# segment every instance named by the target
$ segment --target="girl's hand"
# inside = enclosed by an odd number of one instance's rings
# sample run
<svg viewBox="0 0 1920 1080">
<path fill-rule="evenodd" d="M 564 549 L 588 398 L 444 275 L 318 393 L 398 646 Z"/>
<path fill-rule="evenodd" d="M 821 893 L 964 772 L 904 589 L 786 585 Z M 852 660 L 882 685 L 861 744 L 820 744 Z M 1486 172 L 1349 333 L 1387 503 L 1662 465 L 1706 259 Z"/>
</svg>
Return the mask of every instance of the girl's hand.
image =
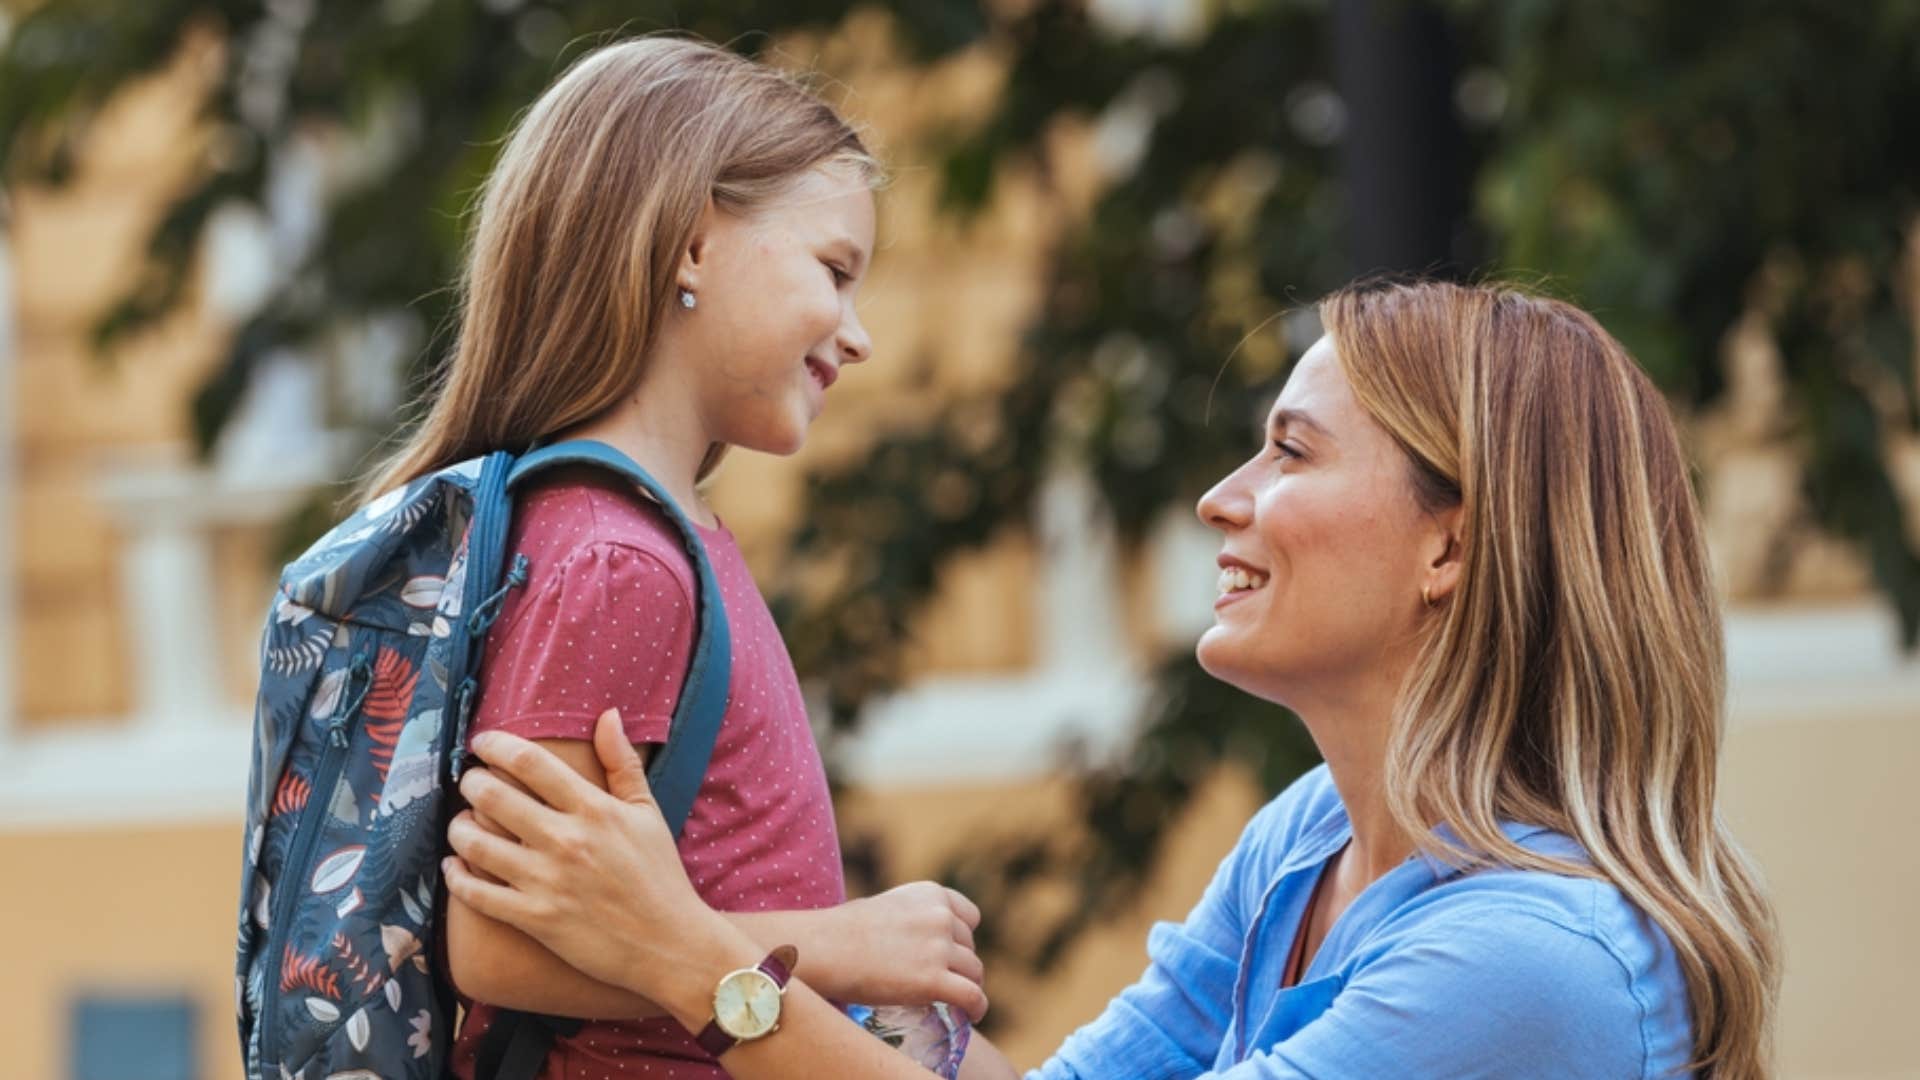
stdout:
<svg viewBox="0 0 1920 1080">
<path fill-rule="evenodd" d="M 452 895 L 482 914 L 517 927 L 583 973 L 650 998 L 687 1022 L 705 1017 L 713 983 L 725 969 L 712 970 L 715 956 L 752 957 L 739 966 L 751 966 L 760 956 L 753 943 L 700 900 L 682 868 L 674 840 L 651 795 L 640 758 L 623 733 L 615 710 L 600 716 L 593 743 L 607 773 L 608 791 L 600 790 L 553 755 L 526 740 L 502 733 L 483 733 L 472 747 L 488 767 L 468 770 L 459 785 L 470 805 L 517 840 L 488 832 L 465 811 L 449 826 L 449 838 L 456 855 L 445 863 L 446 884 Z M 524 786 L 524 792 L 489 770 L 497 770 Z"/>
<path fill-rule="evenodd" d="M 981 922 L 979 909 L 963 895 L 931 881 L 902 885 L 873 897 L 851 901 L 837 910 L 843 928 L 829 968 L 834 972 L 833 985 L 821 988 L 829 995 L 875 1005 L 925 1005 L 938 1001 L 965 1010 L 976 1023 L 987 1011 L 983 964 L 975 953 L 973 932 Z"/>
</svg>

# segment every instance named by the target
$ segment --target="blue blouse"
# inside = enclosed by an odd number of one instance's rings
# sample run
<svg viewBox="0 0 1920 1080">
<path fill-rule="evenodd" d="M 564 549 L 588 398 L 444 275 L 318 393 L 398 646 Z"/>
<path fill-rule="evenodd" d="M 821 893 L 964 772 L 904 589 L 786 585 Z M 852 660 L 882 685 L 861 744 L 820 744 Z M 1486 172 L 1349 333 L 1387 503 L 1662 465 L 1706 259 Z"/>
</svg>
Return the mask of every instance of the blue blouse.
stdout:
<svg viewBox="0 0 1920 1080">
<path fill-rule="evenodd" d="M 1295 987 L 1280 989 L 1282 971 L 1313 884 L 1351 835 L 1350 822 L 1324 765 L 1304 776 L 1255 816 L 1184 924 L 1159 923 L 1148 938 L 1148 970 L 1027 1080 L 1118 1080 L 1334 1078 L 1605 1078 L 1686 1076 L 1692 1037 L 1685 983 L 1668 938 L 1615 888 L 1600 881 L 1513 869 L 1463 872 L 1418 854 L 1370 885 L 1337 920 Z M 1568 837 L 1540 827 L 1507 825 L 1505 834 L 1530 851 L 1584 861 L 1581 848 Z"/>
</svg>

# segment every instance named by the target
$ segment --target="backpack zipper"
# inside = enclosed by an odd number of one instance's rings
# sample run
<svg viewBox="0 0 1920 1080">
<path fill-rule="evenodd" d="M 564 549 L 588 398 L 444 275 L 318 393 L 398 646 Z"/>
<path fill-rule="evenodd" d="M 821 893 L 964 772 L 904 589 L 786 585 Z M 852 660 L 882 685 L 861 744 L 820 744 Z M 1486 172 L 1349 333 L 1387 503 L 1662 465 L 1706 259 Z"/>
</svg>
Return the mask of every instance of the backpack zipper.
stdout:
<svg viewBox="0 0 1920 1080">
<path fill-rule="evenodd" d="M 331 719 L 312 787 L 313 800 L 303 812 L 282 867 L 279 895 L 274 899 L 273 924 L 268 930 L 268 949 L 273 950 L 273 930 L 285 927 L 300 896 L 299 882 L 289 880 L 288 870 L 304 868 L 322 831 L 321 825 L 330 811 L 332 798 L 350 741 L 346 727 L 364 701 L 371 687 L 371 659 L 364 652 L 351 659 L 340 705 Z M 273 1041 L 281 1004 L 279 986 L 287 943 L 284 939 L 268 957 L 267 980 L 263 987 L 261 1058 L 263 1070 L 268 1051 L 279 1052 Z"/>
</svg>

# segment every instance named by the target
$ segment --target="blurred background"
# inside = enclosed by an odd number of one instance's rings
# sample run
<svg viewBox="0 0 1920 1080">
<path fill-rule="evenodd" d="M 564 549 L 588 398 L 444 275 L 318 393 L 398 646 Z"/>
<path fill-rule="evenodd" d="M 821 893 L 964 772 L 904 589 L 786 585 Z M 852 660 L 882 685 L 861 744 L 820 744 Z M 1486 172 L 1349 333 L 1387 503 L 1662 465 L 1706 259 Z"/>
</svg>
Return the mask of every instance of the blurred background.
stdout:
<svg viewBox="0 0 1920 1080">
<path fill-rule="evenodd" d="M 223 1080 L 238 1076 L 231 957 L 256 637 L 278 564 L 341 513 L 344 484 L 401 421 L 444 343 L 467 206 L 513 116 L 581 52 L 620 35 L 684 28 L 801 72 L 866 129 L 890 165 L 876 266 L 860 302 L 880 360 L 854 373 L 797 459 L 731 456 L 713 491 L 783 622 L 837 780 L 852 888 L 942 875 L 986 908 L 995 1038 L 1032 1065 L 1140 971 L 1150 922 L 1183 915 L 1253 809 L 1315 760 L 1297 721 L 1205 679 L 1190 658 L 1213 596 L 1215 542 L 1190 514 L 1196 496 L 1254 447 L 1253 421 L 1316 329 L 1311 300 L 1356 274 L 1389 269 L 1525 280 L 1593 309 L 1671 394 L 1694 451 L 1727 611 L 1732 690 L 1722 805 L 1770 879 L 1788 945 L 1779 1045 L 1786 1077 L 1917 1077 L 1919 815 L 1909 794 L 1920 758 L 1920 442 L 1915 387 L 1920 374 L 1920 6 L 1908 0 L 1614 0 L 994 0 L 614 2 L 523 0 L 0 0 L 0 928 L 0 1076 L 57 1080 Z"/>
</svg>

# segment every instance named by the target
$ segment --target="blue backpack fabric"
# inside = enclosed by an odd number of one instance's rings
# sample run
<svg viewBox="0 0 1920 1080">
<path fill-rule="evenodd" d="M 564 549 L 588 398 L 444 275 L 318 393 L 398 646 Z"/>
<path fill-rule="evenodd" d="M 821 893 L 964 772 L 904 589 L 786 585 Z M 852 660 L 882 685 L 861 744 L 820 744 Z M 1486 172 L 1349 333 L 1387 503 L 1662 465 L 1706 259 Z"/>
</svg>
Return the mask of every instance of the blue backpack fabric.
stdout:
<svg viewBox="0 0 1920 1080">
<path fill-rule="evenodd" d="M 515 486 L 536 471 L 585 463 L 624 475 L 659 503 L 681 533 L 695 568 L 699 591 L 696 643 L 667 743 L 655 753 L 648 774 L 661 808 L 677 837 L 702 781 L 728 698 L 731 644 L 719 588 L 699 535 L 665 491 L 634 462 L 604 444 L 576 440 L 517 456 L 503 451 L 447 467 L 372 501 L 317 542 L 284 571 L 262 641 L 238 926 L 236 1002 L 247 1080 L 437 1080 L 446 1075 L 455 1009 L 451 983 L 439 966 L 442 901 L 439 867 L 457 793 L 484 639 L 508 592 L 527 581 L 527 559 L 505 557 Z M 482 1079 L 532 1080 L 553 1025 L 515 1013 L 515 1034 L 482 1053 Z"/>
</svg>

